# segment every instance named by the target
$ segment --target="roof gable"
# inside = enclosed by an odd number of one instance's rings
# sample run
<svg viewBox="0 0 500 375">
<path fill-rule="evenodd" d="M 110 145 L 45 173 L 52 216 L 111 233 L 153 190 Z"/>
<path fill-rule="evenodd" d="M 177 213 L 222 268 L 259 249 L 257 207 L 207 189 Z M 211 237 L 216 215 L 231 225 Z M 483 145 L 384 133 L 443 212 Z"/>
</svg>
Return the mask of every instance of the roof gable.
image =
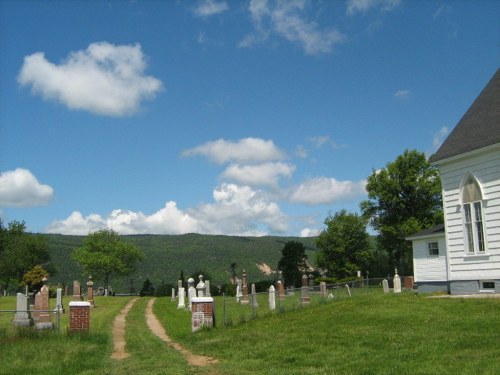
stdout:
<svg viewBox="0 0 500 375">
<path fill-rule="evenodd" d="M 431 156 L 430 162 L 435 162 L 472 151 L 495 144 L 500 143 L 500 69 L 498 69 L 486 86 L 475 100 L 459 122 L 435 154 Z"/>
</svg>

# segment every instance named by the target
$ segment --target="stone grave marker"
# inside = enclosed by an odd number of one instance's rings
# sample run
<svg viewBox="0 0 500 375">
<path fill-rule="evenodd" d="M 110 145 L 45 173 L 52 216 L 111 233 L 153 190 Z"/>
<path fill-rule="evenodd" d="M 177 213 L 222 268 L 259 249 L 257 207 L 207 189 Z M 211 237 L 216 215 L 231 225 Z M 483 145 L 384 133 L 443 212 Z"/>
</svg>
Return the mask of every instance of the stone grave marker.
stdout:
<svg viewBox="0 0 500 375">
<path fill-rule="evenodd" d="M 238 301 L 239 303 L 242 296 L 242 280 L 238 279 L 237 280 L 236 298 L 237 303 Z"/>
<path fill-rule="evenodd" d="M 321 283 L 320 281 L 320 294 L 321 298 L 326 299 L 327 297 L 327 291 L 326 282 L 322 281 Z"/>
<path fill-rule="evenodd" d="M 203 280 L 203 275 L 199 275 L 199 282 L 196 287 L 197 292 L 197 296 L 200 297 L 204 297 L 205 288 L 205 284 Z"/>
<path fill-rule="evenodd" d="M 65 312 L 64 307 L 62 301 L 62 288 L 58 288 L 56 292 L 56 306 L 55 311 L 59 313 L 63 313 Z"/>
<path fill-rule="evenodd" d="M 16 304 L 16 311 L 15 316 L 13 322 L 14 326 L 19 327 L 28 327 L 33 325 L 33 320 L 31 317 L 28 304 L 28 298 L 25 294 L 21 293 L 17 293 Z"/>
<path fill-rule="evenodd" d="M 87 284 L 87 301 L 90 303 L 91 307 L 95 307 L 95 304 L 93 298 L 93 285 L 92 276 L 89 276 Z"/>
<path fill-rule="evenodd" d="M 185 303 L 185 289 L 182 287 L 180 287 L 178 291 L 178 304 L 177 309 L 184 309 L 186 308 Z"/>
<path fill-rule="evenodd" d="M 345 284 L 345 286 L 348 292 L 349 297 L 351 297 L 351 293 L 350 288 L 348 284 Z"/>
<path fill-rule="evenodd" d="M 241 304 L 248 304 L 249 302 L 248 294 L 247 275 L 245 270 L 243 270 L 242 279 L 242 293 Z"/>
<path fill-rule="evenodd" d="M 310 302 L 310 296 L 309 294 L 310 290 L 308 284 L 308 279 L 307 275 L 304 274 L 302 277 L 301 297 L 301 303 L 302 305 L 311 303 Z"/>
<path fill-rule="evenodd" d="M 215 322 L 214 309 L 214 301 L 212 297 L 194 297 L 191 302 L 192 304 L 192 332 L 196 332 L 203 327 L 213 327 Z"/>
<path fill-rule="evenodd" d="M 389 293 L 390 292 L 389 287 L 388 280 L 386 279 L 385 278 L 382 282 L 383 290 L 385 294 Z"/>
<path fill-rule="evenodd" d="M 196 288 L 195 290 L 194 284 L 194 280 L 193 278 L 189 278 L 188 281 L 188 310 L 191 311 L 192 305 L 192 299 L 196 297 L 197 297 Z"/>
<path fill-rule="evenodd" d="M 210 297 L 211 297 L 210 284 L 210 280 L 205 280 L 205 296 Z"/>
<path fill-rule="evenodd" d="M 397 269 L 395 269 L 395 274 L 393 282 L 394 282 L 394 293 L 401 293 L 401 280 L 397 272 Z"/>
<path fill-rule="evenodd" d="M 39 329 L 53 329 L 53 324 L 51 321 L 51 316 L 49 310 L 49 289 L 45 283 L 48 280 L 45 278 L 42 280 L 44 284 L 41 289 L 37 294 L 35 298 L 35 306 L 37 306 L 37 298 L 39 299 L 38 306 L 40 311 L 37 322 L 35 326 Z"/>
<path fill-rule="evenodd" d="M 175 301 L 176 299 L 176 293 L 175 288 L 171 288 L 171 301 Z"/>
<path fill-rule="evenodd" d="M 278 290 L 278 299 L 281 301 L 285 300 L 285 297 L 284 286 L 281 280 L 278 280 L 277 284 Z"/>
<path fill-rule="evenodd" d="M 256 290 L 255 284 L 253 282 L 251 285 L 251 295 L 252 305 L 251 303 L 252 308 L 258 308 L 259 306 L 257 299 Z"/>
<path fill-rule="evenodd" d="M 81 291 L 80 282 L 76 280 L 75 280 L 73 284 L 73 300 L 76 301 L 80 301 L 81 299 Z"/>
<path fill-rule="evenodd" d="M 274 310 L 276 309 L 276 305 L 275 296 L 276 295 L 274 286 L 272 284 L 269 289 L 269 308 L 270 310 Z"/>
</svg>

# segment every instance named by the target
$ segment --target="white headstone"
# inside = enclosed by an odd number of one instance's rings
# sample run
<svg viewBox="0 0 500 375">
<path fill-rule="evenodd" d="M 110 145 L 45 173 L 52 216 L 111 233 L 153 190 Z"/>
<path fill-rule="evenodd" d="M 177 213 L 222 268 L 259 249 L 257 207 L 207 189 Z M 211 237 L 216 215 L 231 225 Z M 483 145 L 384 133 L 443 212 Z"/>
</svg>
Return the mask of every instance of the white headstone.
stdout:
<svg viewBox="0 0 500 375">
<path fill-rule="evenodd" d="M 175 301 L 176 299 L 176 295 L 175 288 L 172 288 L 171 291 L 171 301 Z"/>
<path fill-rule="evenodd" d="M 252 308 L 258 308 L 259 306 L 258 302 L 257 301 L 256 291 L 255 284 L 252 283 L 251 286 L 251 292 Z"/>
<path fill-rule="evenodd" d="M 386 280 L 385 278 L 382 282 L 383 289 L 384 293 L 389 293 L 389 286 L 387 278 Z"/>
<path fill-rule="evenodd" d="M 394 284 L 394 293 L 401 293 L 401 280 L 397 272 L 397 269 L 395 269 Z"/>
<path fill-rule="evenodd" d="M 64 313 L 64 308 L 62 302 L 62 288 L 58 288 L 56 292 L 56 307 L 55 311 L 57 312 Z"/>
<path fill-rule="evenodd" d="M 199 282 L 196 287 L 197 292 L 197 296 L 200 297 L 204 297 L 205 288 L 205 284 L 203 280 L 203 275 L 199 275 Z"/>
<path fill-rule="evenodd" d="M 274 310 L 276 309 L 275 294 L 275 289 L 273 285 L 271 285 L 269 289 L 269 308 L 270 310 Z"/>
<path fill-rule="evenodd" d="M 30 326 L 33 324 L 28 307 L 28 298 L 25 294 L 21 293 L 17 293 L 16 306 L 16 312 L 15 317 L 13 323 L 16 327 L 23 327 Z"/>
<path fill-rule="evenodd" d="M 192 303 L 192 299 L 197 297 L 196 289 L 192 286 L 188 288 L 188 298 L 189 304 L 188 308 L 190 312 L 191 311 Z"/>
<path fill-rule="evenodd" d="M 345 286 L 348 292 L 349 297 L 351 297 L 351 292 L 348 284 L 345 284 Z"/>
<path fill-rule="evenodd" d="M 180 287 L 178 293 L 178 309 L 184 309 L 186 308 L 185 303 L 185 289 L 182 287 Z"/>
<path fill-rule="evenodd" d="M 205 282 L 205 296 L 207 297 L 211 297 L 210 286 L 210 282 L 211 281 L 207 280 Z"/>
</svg>

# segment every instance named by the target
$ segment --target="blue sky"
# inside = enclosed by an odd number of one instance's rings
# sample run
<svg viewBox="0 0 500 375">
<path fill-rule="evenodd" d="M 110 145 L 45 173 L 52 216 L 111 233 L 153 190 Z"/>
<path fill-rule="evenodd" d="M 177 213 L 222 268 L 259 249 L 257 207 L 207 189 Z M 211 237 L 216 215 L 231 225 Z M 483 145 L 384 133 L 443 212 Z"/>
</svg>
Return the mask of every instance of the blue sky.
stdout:
<svg viewBox="0 0 500 375">
<path fill-rule="evenodd" d="M 316 235 L 327 216 L 343 209 L 357 213 L 359 202 L 366 199 L 365 181 L 372 171 L 383 167 L 408 148 L 432 154 L 499 67 L 500 1 L 406 1 L 402 0 L 288 1 L 255 0 L 249 1 L 5 1 L 0 2 L 0 214 L 3 221 L 24 220 L 30 231 L 83 235 L 100 228 L 111 228 L 122 234 L 148 233 L 177 234 L 190 232 L 235 235 Z"/>
</svg>

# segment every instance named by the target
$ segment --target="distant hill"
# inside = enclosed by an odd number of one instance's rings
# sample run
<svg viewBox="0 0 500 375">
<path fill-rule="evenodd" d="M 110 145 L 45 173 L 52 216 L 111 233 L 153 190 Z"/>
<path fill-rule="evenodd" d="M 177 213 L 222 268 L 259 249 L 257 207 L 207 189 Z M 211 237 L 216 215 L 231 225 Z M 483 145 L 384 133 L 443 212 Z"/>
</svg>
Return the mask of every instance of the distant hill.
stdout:
<svg viewBox="0 0 500 375">
<path fill-rule="evenodd" d="M 156 286 L 163 282 L 175 284 L 182 270 L 186 278 L 193 273 L 202 270 L 210 275 L 212 285 L 223 284 L 229 281 L 232 263 L 236 263 L 236 271 L 239 276 L 244 268 L 247 272 L 249 282 L 271 279 L 272 275 L 267 275 L 262 271 L 270 268 L 274 271 L 281 257 L 281 252 L 286 242 L 293 240 L 303 243 L 311 263 L 315 263 L 315 255 L 316 249 L 315 238 L 285 237 L 268 236 L 262 237 L 246 237 L 215 235 L 187 234 L 183 235 L 139 235 L 121 236 L 124 240 L 132 243 L 144 251 L 145 259 L 139 266 L 137 271 L 132 278 L 116 280 L 112 280 L 112 285 L 117 292 L 128 292 L 132 286 L 139 291 L 146 277 Z M 57 274 L 50 276 L 50 284 L 60 284 L 72 286 L 73 280 L 78 280 L 83 284 L 88 276 L 83 274 L 79 266 L 72 260 L 71 253 L 75 249 L 83 244 L 85 236 L 77 236 L 45 234 L 50 248 L 52 260 L 57 269 Z M 96 279 L 96 286 L 100 285 Z"/>
</svg>

